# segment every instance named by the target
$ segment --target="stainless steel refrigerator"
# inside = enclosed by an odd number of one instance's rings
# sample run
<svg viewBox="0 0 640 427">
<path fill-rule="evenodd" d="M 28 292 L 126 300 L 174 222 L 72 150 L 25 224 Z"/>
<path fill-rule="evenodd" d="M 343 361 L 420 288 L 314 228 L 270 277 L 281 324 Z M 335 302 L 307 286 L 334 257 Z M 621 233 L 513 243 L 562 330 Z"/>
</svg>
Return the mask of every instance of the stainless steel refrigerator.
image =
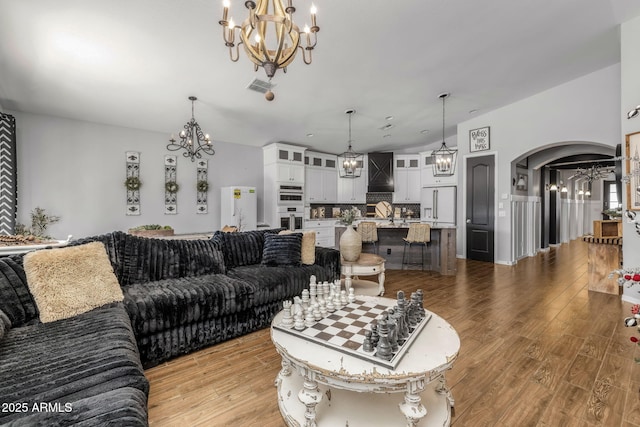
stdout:
<svg viewBox="0 0 640 427">
<path fill-rule="evenodd" d="M 257 227 L 257 195 L 255 187 L 243 186 L 230 186 L 221 188 L 221 212 L 220 229 L 226 225 L 238 227 L 239 231 L 255 230 Z"/>
<path fill-rule="evenodd" d="M 443 186 L 441 187 L 424 187 L 421 191 L 421 222 L 429 223 L 432 226 L 456 226 L 456 186 Z"/>
</svg>

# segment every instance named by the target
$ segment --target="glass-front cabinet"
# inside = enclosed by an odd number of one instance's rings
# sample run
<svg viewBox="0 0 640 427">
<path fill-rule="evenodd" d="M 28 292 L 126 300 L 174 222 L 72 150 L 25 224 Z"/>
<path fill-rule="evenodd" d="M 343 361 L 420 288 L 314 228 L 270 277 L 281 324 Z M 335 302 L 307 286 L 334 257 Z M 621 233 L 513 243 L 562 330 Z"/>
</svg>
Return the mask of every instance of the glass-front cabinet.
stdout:
<svg viewBox="0 0 640 427">
<path fill-rule="evenodd" d="M 334 203 L 338 201 L 337 184 L 337 173 L 336 169 L 337 157 L 334 155 L 307 151 L 304 156 L 305 172 L 305 200 L 309 203 L 316 203 L 325 202 Z"/>
<path fill-rule="evenodd" d="M 394 156 L 394 186 L 393 201 L 396 203 L 409 203 L 407 202 L 419 203 L 421 196 L 421 181 L 420 156 L 416 154 L 399 154 Z"/>
</svg>

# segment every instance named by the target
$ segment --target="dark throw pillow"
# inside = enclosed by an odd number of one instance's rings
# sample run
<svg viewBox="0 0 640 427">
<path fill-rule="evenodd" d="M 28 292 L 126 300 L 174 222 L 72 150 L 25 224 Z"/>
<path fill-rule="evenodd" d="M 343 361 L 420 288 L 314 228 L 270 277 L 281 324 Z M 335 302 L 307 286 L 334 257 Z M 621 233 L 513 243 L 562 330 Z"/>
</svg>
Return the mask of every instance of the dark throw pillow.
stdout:
<svg viewBox="0 0 640 427">
<path fill-rule="evenodd" d="M 0 309 L 0 340 L 8 333 L 10 328 L 11 328 L 11 322 L 8 316 Z"/>
<path fill-rule="evenodd" d="M 284 234 L 283 235 L 275 234 L 266 234 L 263 251 L 262 264 L 268 266 L 299 266 L 301 262 L 302 233 Z"/>
<path fill-rule="evenodd" d="M 272 234 L 276 234 L 284 229 L 280 228 L 278 229 L 268 229 L 254 230 L 242 232 L 226 233 L 218 230 L 214 234 L 211 240 L 217 244 L 224 254 L 224 263 L 226 269 L 232 269 L 236 267 L 258 264 L 261 264 L 264 244 L 265 235 Z"/>
</svg>

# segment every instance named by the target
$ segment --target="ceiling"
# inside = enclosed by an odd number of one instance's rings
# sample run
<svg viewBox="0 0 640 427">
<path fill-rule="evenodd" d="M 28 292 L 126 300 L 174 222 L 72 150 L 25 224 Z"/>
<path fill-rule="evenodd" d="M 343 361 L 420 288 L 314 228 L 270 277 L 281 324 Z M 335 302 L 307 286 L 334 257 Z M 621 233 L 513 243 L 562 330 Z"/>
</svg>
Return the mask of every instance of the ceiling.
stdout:
<svg viewBox="0 0 640 427">
<path fill-rule="evenodd" d="M 455 124 L 472 118 L 472 111 L 479 115 L 620 61 L 619 24 L 640 14 L 640 3 L 636 0 L 407 0 L 394 2 L 363 0 L 316 0 L 320 30 L 312 64 L 307 66 L 297 57 L 285 74 L 279 70 L 273 80 L 276 100 L 267 103 L 262 94 L 245 89 L 254 78 L 267 79 L 262 68 L 257 72 L 243 55 L 237 63 L 230 62 L 218 22 L 222 12 L 221 0 L 28 0 L 0 0 L 0 104 L 6 109 L 176 134 L 190 117 L 189 95 L 196 95 L 195 118 L 214 140 L 256 146 L 281 141 L 308 146 L 334 154 L 346 150 L 348 134 L 347 108 L 353 108 L 353 148 L 357 151 L 401 150 L 408 147 L 436 148 L 442 140 L 442 104 L 438 94 L 451 92 L 446 102 L 446 134 L 455 146 Z M 231 14 L 236 22 L 246 19 L 243 0 L 231 0 Z M 308 21 L 309 0 L 294 1 L 301 26 Z M 392 129 L 379 129 L 391 123 Z"/>
</svg>

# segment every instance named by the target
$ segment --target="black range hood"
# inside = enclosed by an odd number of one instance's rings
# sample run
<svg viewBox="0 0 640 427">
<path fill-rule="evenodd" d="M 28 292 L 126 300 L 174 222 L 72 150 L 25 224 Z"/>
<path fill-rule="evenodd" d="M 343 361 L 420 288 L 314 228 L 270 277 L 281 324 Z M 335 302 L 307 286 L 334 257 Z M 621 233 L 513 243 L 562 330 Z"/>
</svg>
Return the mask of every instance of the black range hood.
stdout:
<svg viewBox="0 0 640 427">
<path fill-rule="evenodd" d="M 393 167 L 393 152 L 376 152 L 374 153 L 368 153 L 368 192 L 394 192 Z"/>
</svg>

